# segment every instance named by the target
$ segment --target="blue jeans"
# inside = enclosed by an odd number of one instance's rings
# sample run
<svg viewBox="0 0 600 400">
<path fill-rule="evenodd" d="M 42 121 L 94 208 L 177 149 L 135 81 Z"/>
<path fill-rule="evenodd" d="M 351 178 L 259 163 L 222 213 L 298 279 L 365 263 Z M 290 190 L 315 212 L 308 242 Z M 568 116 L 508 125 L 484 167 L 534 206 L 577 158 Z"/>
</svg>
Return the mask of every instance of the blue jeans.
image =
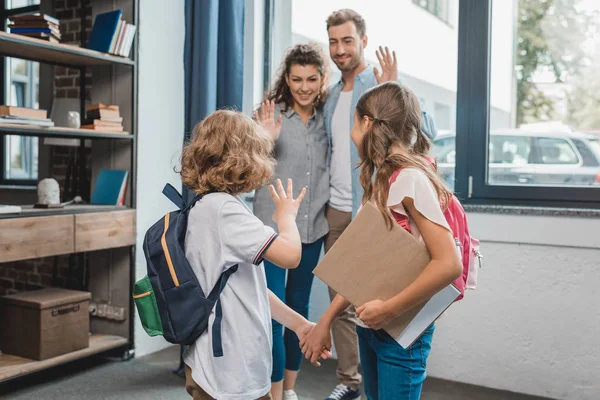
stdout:
<svg viewBox="0 0 600 400">
<path fill-rule="evenodd" d="M 361 327 L 357 327 L 360 355 L 365 391 L 368 400 L 419 400 L 423 383 L 426 377 L 426 362 L 430 352 L 434 326 L 432 324 L 410 348 L 404 349 L 388 334 L 383 330 L 377 331 Z"/>
<path fill-rule="evenodd" d="M 307 318 L 308 314 L 311 289 L 314 275 L 312 273 L 318 263 L 324 239 L 320 239 L 313 243 L 302 245 L 301 262 L 297 268 L 288 270 L 283 269 L 267 261 L 264 262 L 268 288 L 280 299 L 295 311 Z M 278 382 L 284 379 L 284 368 L 293 371 L 299 371 L 302 357 L 298 338 L 293 331 L 286 329 L 283 335 L 283 326 L 273 319 L 272 323 L 273 341 L 273 368 L 271 382 Z M 286 282 L 286 271 L 287 273 L 287 285 Z"/>
</svg>

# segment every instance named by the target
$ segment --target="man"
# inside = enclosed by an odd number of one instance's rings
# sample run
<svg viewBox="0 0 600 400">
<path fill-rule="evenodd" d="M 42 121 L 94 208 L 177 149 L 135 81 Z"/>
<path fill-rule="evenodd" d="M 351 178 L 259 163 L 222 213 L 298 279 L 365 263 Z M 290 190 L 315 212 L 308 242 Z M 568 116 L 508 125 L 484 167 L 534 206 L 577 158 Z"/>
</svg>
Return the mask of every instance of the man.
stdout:
<svg viewBox="0 0 600 400">
<path fill-rule="evenodd" d="M 359 180 L 359 170 L 355 168 L 359 161 L 358 152 L 350 137 L 353 124 L 353 116 L 358 99 L 368 89 L 386 81 L 396 81 L 398 77 L 396 55 L 381 47 L 376 53 L 380 64 L 380 70 L 367 65 L 364 56 L 364 49 L 367 45 L 366 26 L 364 19 L 355 11 L 348 9 L 342 9 L 331 14 L 327 20 L 330 56 L 342 74 L 341 80 L 332 86 L 324 111 L 327 132 L 330 140 L 331 156 L 330 200 L 326 214 L 330 230 L 325 240 L 325 252 L 329 250 L 349 224 L 359 208 L 363 193 Z M 340 382 L 326 400 L 348 400 L 360 398 L 359 388 L 362 378 L 358 370 L 359 359 L 355 309 L 351 306 L 338 316 L 332 324 L 333 340 L 336 348 L 338 359 L 337 375 Z M 423 112 L 422 130 L 432 139 L 435 135 L 435 127 L 431 118 Z M 330 287 L 329 292 L 332 301 L 336 294 Z"/>
</svg>

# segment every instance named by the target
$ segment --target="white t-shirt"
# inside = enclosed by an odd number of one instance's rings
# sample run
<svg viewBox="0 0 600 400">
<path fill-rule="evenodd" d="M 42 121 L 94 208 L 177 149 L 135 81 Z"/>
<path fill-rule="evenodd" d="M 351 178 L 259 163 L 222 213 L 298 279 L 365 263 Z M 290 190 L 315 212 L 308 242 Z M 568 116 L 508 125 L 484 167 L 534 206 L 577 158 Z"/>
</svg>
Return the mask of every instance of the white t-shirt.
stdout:
<svg viewBox="0 0 600 400">
<path fill-rule="evenodd" d="M 238 263 L 238 269 L 230 278 L 220 296 L 222 311 L 222 335 L 223 357 L 214 357 L 212 346 L 212 327 L 215 315 L 213 310 L 207 330 L 187 350 L 183 360 L 191 368 L 193 380 L 213 398 L 221 400 L 242 400 L 259 398 L 270 392 L 272 365 L 272 325 L 265 273 L 262 263 L 263 254 L 276 237 L 274 230 L 261 222 L 239 198 L 223 193 L 213 193 L 205 196 L 190 209 L 185 245 L 186 255 L 205 293 L 209 293 L 217 282 L 222 272 Z"/>
<path fill-rule="evenodd" d="M 409 221 L 412 235 L 420 241 L 424 242 L 416 224 L 410 215 L 406 211 L 402 203 L 403 199 L 407 197 L 412 198 L 416 209 L 426 218 L 452 232 L 445 218 L 440 205 L 438 196 L 433 185 L 425 173 L 418 169 L 412 168 L 406 168 L 401 170 L 394 183 L 390 184 L 387 205 L 390 209 L 400 214 L 407 216 Z"/>
<path fill-rule="evenodd" d="M 347 92 L 341 91 L 335 110 L 332 117 L 332 148 L 330 172 L 330 197 L 329 204 L 334 208 L 340 211 L 347 212 L 352 212 L 352 183 L 351 172 L 352 168 L 350 151 L 351 141 L 351 135 L 350 120 L 352 117 L 351 105 L 353 92 L 348 90 Z"/>
</svg>

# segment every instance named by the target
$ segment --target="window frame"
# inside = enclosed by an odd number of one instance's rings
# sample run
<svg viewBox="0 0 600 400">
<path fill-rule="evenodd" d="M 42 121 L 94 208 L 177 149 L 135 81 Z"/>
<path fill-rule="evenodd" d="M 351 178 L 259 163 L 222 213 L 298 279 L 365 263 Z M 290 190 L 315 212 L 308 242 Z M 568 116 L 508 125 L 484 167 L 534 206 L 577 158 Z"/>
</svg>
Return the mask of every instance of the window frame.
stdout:
<svg viewBox="0 0 600 400">
<path fill-rule="evenodd" d="M 464 203 L 583 208 L 600 208 L 600 187 L 563 187 L 491 185 L 487 183 L 490 116 L 490 91 L 492 0 L 459 0 L 457 108 L 456 139 L 455 192 Z"/>
<path fill-rule="evenodd" d="M 10 179 L 6 178 L 6 161 L 5 157 L 6 143 L 6 137 L 11 135 L 0 133 L 0 186 L 26 186 L 31 187 L 37 184 L 38 179 Z M 40 5 L 33 5 L 17 8 L 7 9 L 7 0 L 0 0 L 0 30 L 7 32 L 7 19 L 14 15 L 32 13 L 40 11 Z M 0 64 L 0 104 L 6 104 L 6 93 L 12 86 L 13 79 L 8 79 L 10 68 L 8 61 L 8 57 L 2 57 Z M 17 80 L 26 84 L 25 97 L 25 103 L 29 101 L 33 103 L 35 87 L 35 79 L 33 76 L 33 66 L 32 62 L 26 60 L 27 64 L 28 78 L 26 81 L 18 79 Z M 29 145 L 27 158 L 33 166 L 32 156 L 34 152 L 33 145 L 34 140 L 28 140 Z M 39 167 L 39 151 L 38 153 L 38 169 Z M 29 137 L 31 136 L 19 135 L 23 137 Z"/>
</svg>

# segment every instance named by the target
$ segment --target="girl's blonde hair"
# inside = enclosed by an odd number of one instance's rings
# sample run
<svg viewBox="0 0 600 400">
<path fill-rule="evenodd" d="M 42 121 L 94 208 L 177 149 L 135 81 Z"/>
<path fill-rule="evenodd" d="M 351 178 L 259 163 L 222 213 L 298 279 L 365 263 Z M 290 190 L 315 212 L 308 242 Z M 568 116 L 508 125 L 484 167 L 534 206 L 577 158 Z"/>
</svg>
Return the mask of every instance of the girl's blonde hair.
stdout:
<svg viewBox="0 0 600 400">
<path fill-rule="evenodd" d="M 421 130 L 421 111 L 419 103 L 414 93 L 407 88 L 395 82 L 387 82 L 370 89 L 364 93 L 359 100 L 356 107 L 356 112 L 361 122 L 366 117 L 372 120 L 361 145 L 360 181 L 364 191 L 362 203 L 373 200 L 386 219 L 389 228 L 391 229 L 393 221 L 387 209 L 387 202 L 391 176 L 396 170 L 406 168 L 415 168 L 424 172 L 433 185 L 438 195 L 440 203 L 445 209 L 452 195 L 426 158 L 431 147 L 431 143 L 427 137 Z M 392 148 L 395 145 L 407 150 L 401 154 L 392 153 Z"/>
<path fill-rule="evenodd" d="M 179 173 L 184 184 L 191 190 L 198 194 L 205 194 L 209 192 L 223 192 L 235 195 L 249 192 L 268 183 L 274 171 L 275 161 L 271 156 L 273 148 L 273 142 L 263 130 L 249 117 L 239 112 L 228 110 L 220 110 L 211 114 L 195 126 L 191 139 L 184 147 L 181 157 L 181 169 Z"/>
</svg>

